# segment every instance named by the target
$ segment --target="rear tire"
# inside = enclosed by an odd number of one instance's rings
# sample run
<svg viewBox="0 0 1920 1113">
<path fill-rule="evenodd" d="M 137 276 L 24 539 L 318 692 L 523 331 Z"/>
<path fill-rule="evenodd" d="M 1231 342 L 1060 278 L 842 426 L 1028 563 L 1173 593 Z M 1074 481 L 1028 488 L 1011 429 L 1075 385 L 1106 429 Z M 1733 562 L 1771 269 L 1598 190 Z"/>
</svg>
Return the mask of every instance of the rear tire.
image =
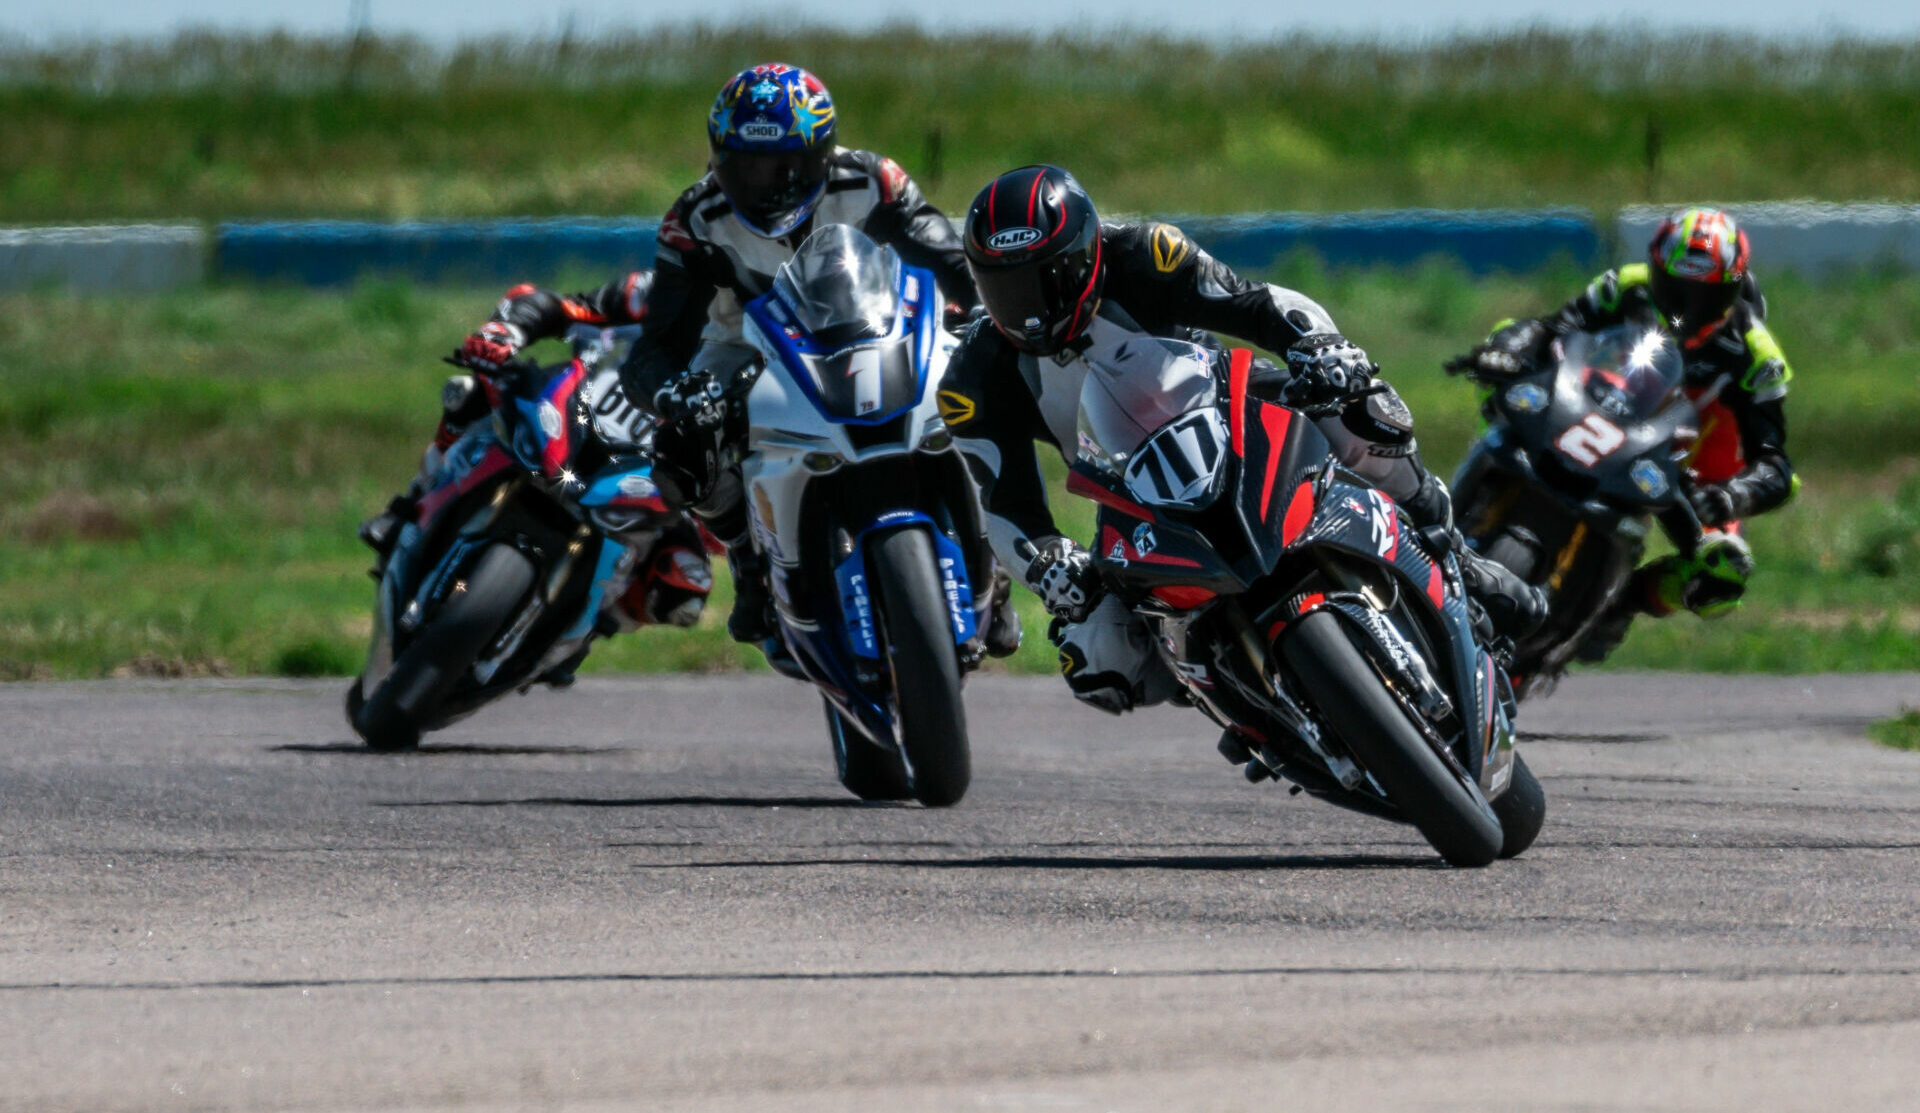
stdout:
<svg viewBox="0 0 1920 1113">
<path fill-rule="evenodd" d="M 1415 728 L 1347 635 L 1343 620 L 1329 610 L 1315 611 L 1292 625 L 1279 647 L 1313 705 L 1407 820 L 1413 824 L 1446 861 L 1455 866 L 1478 867 L 1494 862 L 1502 847 L 1503 828 L 1495 816 L 1487 813 Z"/>
<path fill-rule="evenodd" d="M 1546 798 L 1543 787 L 1517 752 L 1514 756 L 1510 783 L 1505 793 L 1492 802 L 1495 813 L 1500 818 L 1503 836 L 1499 857 L 1505 859 L 1516 857 L 1527 850 L 1533 843 L 1542 827 L 1546 813 Z"/>
<path fill-rule="evenodd" d="M 844 787 L 863 801 L 897 801 L 911 799 L 913 794 L 905 765 L 897 754 L 884 750 L 869 740 L 823 697 L 823 703 L 838 776 Z"/>
<path fill-rule="evenodd" d="M 880 626 L 886 643 L 895 692 L 895 713 L 913 798 L 928 806 L 941 807 L 958 803 L 970 785 L 970 754 L 961 688 L 961 672 L 946 600 L 931 539 L 922 528 L 902 528 L 877 538 L 868 552 L 868 566 L 876 592 Z"/>
<path fill-rule="evenodd" d="M 535 578 L 530 560 L 507 544 L 494 544 L 482 553 L 466 578 L 467 589 L 452 596 L 397 660 L 385 680 L 353 717 L 353 727 L 372 749 L 386 751 L 411 749 L 418 745 L 423 723 L 431 721 L 434 713 L 517 610 Z"/>
</svg>

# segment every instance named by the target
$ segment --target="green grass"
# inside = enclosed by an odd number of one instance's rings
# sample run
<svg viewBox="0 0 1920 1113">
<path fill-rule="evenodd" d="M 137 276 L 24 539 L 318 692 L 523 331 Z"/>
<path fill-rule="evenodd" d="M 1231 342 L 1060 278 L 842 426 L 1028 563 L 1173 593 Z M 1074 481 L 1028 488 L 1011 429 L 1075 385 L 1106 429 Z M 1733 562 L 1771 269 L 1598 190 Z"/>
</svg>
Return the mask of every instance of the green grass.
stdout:
<svg viewBox="0 0 1920 1113">
<path fill-rule="evenodd" d="M 411 41 L 185 35 L 169 41 L 0 46 L 0 221 L 331 216 L 405 217 L 587 213 L 656 215 L 704 169 L 704 113 L 722 80 L 744 65 L 779 57 L 817 70 L 835 92 L 843 142 L 892 154 L 948 209 L 959 209 L 990 176 L 1025 161 L 1056 161 L 1075 169 L 1107 211 L 1208 212 L 1408 206 L 1586 205 L 1604 213 L 1633 200 L 1920 199 L 1920 44 L 1532 32 L 1396 46 L 1291 39 L 1229 47 L 1134 37 L 1082 39 L 930 34 L 892 29 L 865 35 L 694 28 L 588 42 L 477 42 L 442 51 Z"/>
<path fill-rule="evenodd" d="M 1875 723 L 1869 729 L 1870 736 L 1882 744 L 1891 748 L 1909 751 L 1920 751 L 1920 710 L 1908 710 L 1899 716 Z"/>
<path fill-rule="evenodd" d="M 410 475 L 431 423 L 442 367 L 435 360 L 489 310 L 494 294 L 374 284 L 339 293 L 221 288 L 163 296 L 89 300 L 51 295 L 0 296 L 0 317 L 14 329 L 0 373 L 0 678 L 213 673 L 333 674 L 355 669 L 368 631 L 371 587 L 354 527 Z M 1792 447 L 1808 478 L 1803 498 L 1753 525 L 1760 569 L 1749 606 L 1717 624 L 1682 616 L 1638 625 L 1615 662 L 1623 666 L 1782 671 L 1913 668 L 1920 663 L 1920 466 L 1910 434 L 1920 423 L 1920 277 L 1823 288 L 1783 281 L 1770 287 L 1774 322 L 1796 365 Z M 1451 469 L 1475 430 L 1473 390 L 1439 373 L 1438 363 L 1498 316 L 1543 310 L 1585 276 L 1570 273 L 1473 281 L 1436 263 L 1412 273 L 1325 274 L 1297 259 L 1278 276 L 1311 289 L 1383 364 L 1419 416 L 1423 444 L 1436 469 Z M 594 670 L 758 668 L 757 655 L 725 640 L 725 587 L 698 630 L 650 630 L 603 644 L 588 664 Z M 1022 592 L 1030 643 L 1010 668 L 1050 671 L 1044 616 Z M 1056 496 L 1061 521 L 1079 536 L 1088 533 L 1089 503 Z"/>
</svg>

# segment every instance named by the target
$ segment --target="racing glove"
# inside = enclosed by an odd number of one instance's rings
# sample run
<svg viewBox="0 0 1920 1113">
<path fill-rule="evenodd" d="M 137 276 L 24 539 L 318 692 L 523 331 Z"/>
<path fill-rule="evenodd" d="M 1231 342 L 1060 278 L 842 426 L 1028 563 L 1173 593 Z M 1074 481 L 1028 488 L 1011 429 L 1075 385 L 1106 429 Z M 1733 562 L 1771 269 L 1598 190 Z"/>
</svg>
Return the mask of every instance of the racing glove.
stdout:
<svg viewBox="0 0 1920 1113">
<path fill-rule="evenodd" d="M 656 391 L 652 400 L 652 408 L 662 421 L 671 424 L 684 424 L 699 428 L 711 428 L 720 424 L 724 417 L 723 386 L 710 371 L 689 369 L 669 380 Z"/>
<path fill-rule="evenodd" d="M 468 337 L 454 357 L 458 364 L 486 373 L 494 373 L 513 359 L 525 342 L 524 334 L 516 326 L 500 321 L 489 321 Z"/>
<path fill-rule="evenodd" d="M 1070 623 L 1084 622 L 1104 596 L 1104 588 L 1090 554 L 1066 537 L 1052 537 L 1036 545 L 1024 575 L 1025 583 L 1041 600 L 1050 613 Z"/>
<path fill-rule="evenodd" d="M 1297 407 L 1313 407 L 1337 402 L 1369 387 L 1378 368 L 1362 349 L 1337 333 L 1316 333 L 1302 337 L 1285 351 L 1284 356 L 1290 375 L 1282 395 L 1287 404 Z"/>
<path fill-rule="evenodd" d="M 1703 618 L 1720 618 L 1730 613 L 1739 605 L 1755 565 L 1750 547 L 1737 533 L 1715 533 L 1709 535 L 1691 558 L 1671 558 L 1662 564 L 1654 586 L 1660 604 L 1669 611 L 1684 608 Z"/>
<path fill-rule="evenodd" d="M 1703 527 L 1710 529 L 1723 526 L 1739 517 L 1733 493 L 1725 484 L 1703 484 L 1689 488 L 1686 495 Z"/>
<path fill-rule="evenodd" d="M 1451 374 L 1465 374 L 1487 381 L 1500 381 L 1513 378 L 1528 372 L 1552 338 L 1551 332 L 1537 320 L 1530 319 L 1509 324 L 1495 330 L 1485 342 L 1464 355 L 1454 357 L 1444 364 L 1444 369 Z"/>
</svg>

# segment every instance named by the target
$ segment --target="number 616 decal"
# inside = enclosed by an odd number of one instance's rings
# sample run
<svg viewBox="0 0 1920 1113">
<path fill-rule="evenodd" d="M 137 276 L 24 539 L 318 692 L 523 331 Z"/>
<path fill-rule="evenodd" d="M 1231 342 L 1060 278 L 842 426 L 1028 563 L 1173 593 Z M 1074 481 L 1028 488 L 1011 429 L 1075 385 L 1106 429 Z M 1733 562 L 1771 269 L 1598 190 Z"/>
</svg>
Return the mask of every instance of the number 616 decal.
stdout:
<svg viewBox="0 0 1920 1113">
<path fill-rule="evenodd" d="M 1569 427 L 1555 442 L 1555 447 L 1582 466 L 1591 467 L 1623 445 L 1627 439 L 1626 435 L 1619 427 L 1598 414 L 1589 414 L 1580 422 Z"/>
</svg>

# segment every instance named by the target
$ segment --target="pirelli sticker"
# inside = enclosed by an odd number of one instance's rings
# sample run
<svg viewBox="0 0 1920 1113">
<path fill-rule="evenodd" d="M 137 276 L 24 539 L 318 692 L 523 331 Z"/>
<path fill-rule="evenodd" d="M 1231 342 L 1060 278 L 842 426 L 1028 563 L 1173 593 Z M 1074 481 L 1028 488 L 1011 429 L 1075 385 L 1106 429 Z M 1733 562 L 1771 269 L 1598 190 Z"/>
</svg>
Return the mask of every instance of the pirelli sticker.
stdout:
<svg viewBox="0 0 1920 1113">
<path fill-rule="evenodd" d="M 1162 273 L 1171 273 L 1187 260 L 1192 251 L 1192 243 L 1179 229 L 1169 224 L 1155 224 L 1149 236 L 1155 268 Z"/>
<path fill-rule="evenodd" d="M 954 391 L 948 390 L 940 390 L 935 397 L 942 420 L 950 427 L 965 424 L 975 417 L 975 406 L 972 400 Z"/>
</svg>

